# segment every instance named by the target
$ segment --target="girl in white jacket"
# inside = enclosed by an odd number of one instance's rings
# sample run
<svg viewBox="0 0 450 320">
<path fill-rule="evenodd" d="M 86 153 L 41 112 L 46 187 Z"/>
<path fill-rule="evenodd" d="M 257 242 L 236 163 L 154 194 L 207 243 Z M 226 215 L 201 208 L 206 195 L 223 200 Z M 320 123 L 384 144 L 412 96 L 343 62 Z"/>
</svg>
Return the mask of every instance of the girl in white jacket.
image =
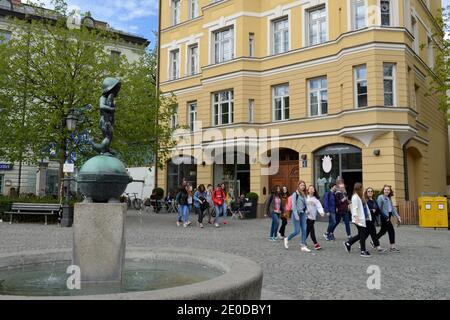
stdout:
<svg viewBox="0 0 450 320">
<path fill-rule="evenodd" d="M 314 186 L 308 186 L 308 191 L 306 200 L 307 212 L 307 227 L 306 238 L 310 235 L 312 240 L 314 244 L 314 247 L 317 251 L 322 249 L 316 238 L 314 225 L 317 217 L 317 212 L 323 217 L 325 213 L 321 203 L 318 198 L 318 196 Z"/>
<path fill-rule="evenodd" d="M 351 246 L 358 241 L 360 241 L 361 253 L 361 257 L 371 257 L 370 253 L 366 249 L 366 240 L 368 236 L 366 225 L 366 221 L 371 221 L 371 215 L 367 204 L 364 200 L 363 193 L 364 191 L 362 183 L 356 183 L 354 187 L 354 193 L 352 197 L 351 203 L 351 207 L 352 221 L 356 226 L 358 230 L 358 235 L 354 237 L 349 241 L 343 243 L 348 253 L 350 254 Z"/>
</svg>

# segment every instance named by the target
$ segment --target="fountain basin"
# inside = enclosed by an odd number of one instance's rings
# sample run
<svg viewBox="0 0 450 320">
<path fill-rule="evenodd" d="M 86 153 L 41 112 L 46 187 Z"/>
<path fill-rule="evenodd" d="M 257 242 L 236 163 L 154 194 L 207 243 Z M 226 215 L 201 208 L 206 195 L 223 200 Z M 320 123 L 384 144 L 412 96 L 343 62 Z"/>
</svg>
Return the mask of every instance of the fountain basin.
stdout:
<svg viewBox="0 0 450 320">
<path fill-rule="evenodd" d="M 133 292 L 110 293 L 110 289 L 94 294 L 71 296 L 9 295 L 5 291 L 0 295 L 0 299 L 41 300 L 71 300 L 75 299 L 92 300 L 205 300 L 253 300 L 261 298 L 262 281 L 263 276 L 261 267 L 254 262 L 238 256 L 205 250 L 169 248 L 129 248 L 126 253 L 126 264 L 137 264 L 141 266 L 152 262 L 158 265 L 179 265 L 183 268 L 190 266 L 205 270 L 204 274 L 200 273 L 200 277 L 194 277 L 198 282 L 180 286 L 169 287 L 148 291 L 141 291 L 137 288 L 133 288 Z M 25 252 L 14 254 L 0 254 L 0 275 L 7 270 L 17 272 L 19 268 L 27 269 L 41 266 L 61 266 L 61 264 L 71 265 L 71 250 L 44 250 L 40 251 Z M 180 274 L 186 274 L 182 269 Z M 142 282 L 143 288 L 147 286 Z M 71 275 L 67 274 L 67 278 Z"/>
</svg>

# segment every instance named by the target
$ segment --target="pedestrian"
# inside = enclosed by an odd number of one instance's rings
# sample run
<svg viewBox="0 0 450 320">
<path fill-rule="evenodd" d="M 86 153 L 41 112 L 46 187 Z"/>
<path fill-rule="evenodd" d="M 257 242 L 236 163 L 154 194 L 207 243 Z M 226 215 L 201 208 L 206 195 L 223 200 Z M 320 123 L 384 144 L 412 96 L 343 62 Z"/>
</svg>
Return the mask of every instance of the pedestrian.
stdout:
<svg viewBox="0 0 450 320">
<path fill-rule="evenodd" d="M 344 221 L 345 229 L 347 236 L 348 240 L 352 239 L 351 238 L 350 218 L 349 207 L 349 202 L 347 192 L 346 192 L 344 180 L 341 179 L 337 181 L 337 189 L 335 194 L 336 204 L 336 223 L 333 228 L 330 229 L 330 233 L 334 234 L 335 230 L 342 220 Z"/>
<path fill-rule="evenodd" d="M 221 188 L 223 191 L 225 196 L 223 204 L 223 209 L 222 209 L 224 220 L 223 219 L 223 224 L 225 225 L 227 224 L 228 210 L 228 206 L 229 196 L 227 192 L 225 183 L 223 183 L 221 184 Z"/>
<path fill-rule="evenodd" d="M 329 216 L 329 222 L 327 230 L 327 232 L 323 234 L 324 237 L 326 241 L 330 241 L 335 240 L 334 233 L 334 228 L 336 224 L 336 215 L 337 211 L 336 206 L 336 198 L 335 194 L 337 189 L 337 187 L 335 183 L 330 184 L 330 189 L 329 191 L 325 193 L 324 200 L 324 209 L 325 213 Z"/>
<path fill-rule="evenodd" d="M 289 237 L 284 239 L 284 245 L 286 249 L 289 249 L 289 242 L 295 237 L 301 233 L 300 247 L 302 252 L 311 252 L 306 245 L 306 219 L 307 221 L 306 212 L 306 184 L 304 181 L 300 181 L 298 185 L 297 189 L 292 195 L 292 222 L 294 227 L 294 231 L 289 235 Z"/>
<path fill-rule="evenodd" d="M 244 219 L 244 215 L 247 211 L 245 205 L 247 201 L 246 196 L 245 198 L 246 193 L 245 192 L 241 194 L 237 202 L 238 214 L 241 220 Z"/>
<path fill-rule="evenodd" d="M 354 187 L 354 193 L 351 200 L 351 209 L 352 221 L 356 226 L 358 230 L 358 235 L 352 238 L 348 241 L 344 242 L 344 245 L 347 252 L 350 253 L 352 245 L 358 241 L 360 242 L 361 257 L 371 257 L 370 253 L 366 249 L 366 240 L 368 236 L 367 225 L 367 221 L 371 219 L 371 215 L 367 204 L 364 199 L 363 191 L 363 187 L 362 183 L 356 183 Z"/>
<path fill-rule="evenodd" d="M 209 205 L 206 199 L 206 189 L 205 187 L 202 183 L 198 188 L 193 197 L 194 201 L 194 205 L 196 213 L 198 216 L 198 221 L 197 225 L 201 228 L 204 228 L 203 221 L 204 215 Z"/>
<path fill-rule="evenodd" d="M 193 204 L 194 200 L 193 197 L 194 193 L 192 185 L 191 186 L 188 182 L 187 186 L 188 194 L 188 201 L 189 209 L 189 213 L 191 212 L 193 208 Z"/>
<path fill-rule="evenodd" d="M 279 224 L 280 216 L 284 210 L 282 202 L 281 194 L 281 190 L 280 186 L 274 186 L 272 190 L 271 194 L 267 200 L 265 206 L 265 212 L 267 215 L 271 215 L 272 219 L 271 230 L 270 229 L 269 241 L 273 241 L 273 242 L 277 240 L 277 236 Z"/>
<path fill-rule="evenodd" d="M 392 198 L 394 194 L 391 186 L 385 185 L 382 190 L 382 194 L 378 196 L 377 203 L 380 210 L 381 225 L 381 229 L 377 235 L 377 240 L 384 236 L 387 231 L 389 237 L 390 245 L 390 252 L 399 252 L 400 250 L 396 247 L 395 240 L 395 231 L 391 221 L 391 217 L 394 216 L 396 217 L 399 223 L 401 223 L 401 218 L 392 202 Z"/>
<path fill-rule="evenodd" d="M 371 220 L 366 221 L 367 226 L 367 230 L 372 240 L 370 242 L 371 246 L 381 253 L 386 252 L 386 249 L 382 248 L 379 241 L 377 237 L 377 233 L 375 225 L 375 222 L 379 216 L 379 208 L 377 203 L 374 199 L 374 189 L 370 187 L 365 190 L 364 197 L 366 202 L 368 206 L 371 217 Z"/>
<path fill-rule="evenodd" d="M 322 249 L 320 245 L 317 241 L 315 231 L 314 225 L 316 221 L 318 212 L 323 218 L 325 214 L 324 210 L 320 201 L 318 198 L 319 197 L 316 190 L 314 186 L 308 186 L 308 191 L 306 199 L 307 213 L 307 226 L 306 239 L 311 234 L 311 239 L 314 243 L 314 247 L 317 251 Z"/>
<path fill-rule="evenodd" d="M 224 211 L 225 196 L 226 197 L 221 184 L 219 184 L 212 194 L 212 199 L 214 204 L 215 212 L 216 218 L 215 216 L 214 224 L 216 228 L 220 228 L 220 216 L 225 214 Z"/>
<path fill-rule="evenodd" d="M 188 185 L 182 185 L 177 195 L 177 199 L 176 199 L 179 205 L 179 211 L 177 223 L 177 226 L 181 226 L 180 225 L 182 221 L 185 228 L 192 224 L 189 220 L 189 206 L 188 199 L 189 195 L 188 190 Z"/>
<path fill-rule="evenodd" d="M 214 213 L 214 205 L 212 200 L 213 186 L 210 184 L 208 184 L 206 194 L 206 199 L 209 205 L 207 210 L 208 218 L 208 224 L 211 224 L 212 216 L 213 211 Z"/>
<path fill-rule="evenodd" d="M 282 197 L 283 206 L 284 210 L 280 218 L 281 220 L 281 226 L 279 231 L 278 236 L 281 240 L 285 238 L 285 232 L 288 221 L 290 214 L 292 203 L 291 203 L 289 209 L 287 206 L 290 195 L 287 187 L 283 185 L 281 197 Z"/>
</svg>

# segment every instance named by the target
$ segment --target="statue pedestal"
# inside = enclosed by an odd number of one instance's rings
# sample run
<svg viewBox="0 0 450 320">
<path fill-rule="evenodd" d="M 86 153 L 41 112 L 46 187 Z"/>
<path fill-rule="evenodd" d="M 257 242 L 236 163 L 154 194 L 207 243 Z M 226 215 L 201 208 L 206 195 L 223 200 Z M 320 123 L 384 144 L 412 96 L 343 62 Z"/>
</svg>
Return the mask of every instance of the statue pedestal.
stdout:
<svg viewBox="0 0 450 320">
<path fill-rule="evenodd" d="M 80 203 L 75 205 L 73 231 L 73 264 L 80 267 L 81 275 L 81 281 L 86 283 L 105 282 L 121 282 L 124 268 L 125 252 L 125 224 L 127 209 L 126 204 L 119 203 L 115 204 L 111 203 Z"/>
</svg>

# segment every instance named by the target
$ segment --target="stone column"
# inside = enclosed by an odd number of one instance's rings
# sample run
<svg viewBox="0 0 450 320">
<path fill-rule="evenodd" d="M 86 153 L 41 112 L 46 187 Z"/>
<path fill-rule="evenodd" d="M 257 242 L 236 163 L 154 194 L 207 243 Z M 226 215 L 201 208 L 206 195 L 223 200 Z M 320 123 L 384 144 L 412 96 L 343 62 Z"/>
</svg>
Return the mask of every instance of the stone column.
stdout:
<svg viewBox="0 0 450 320">
<path fill-rule="evenodd" d="M 106 282 L 121 282 L 124 268 L 125 252 L 125 224 L 127 209 L 126 204 L 100 203 L 80 203 L 75 205 L 73 232 L 73 264 L 80 267 L 81 275 L 81 281 L 89 283 Z"/>
</svg>

